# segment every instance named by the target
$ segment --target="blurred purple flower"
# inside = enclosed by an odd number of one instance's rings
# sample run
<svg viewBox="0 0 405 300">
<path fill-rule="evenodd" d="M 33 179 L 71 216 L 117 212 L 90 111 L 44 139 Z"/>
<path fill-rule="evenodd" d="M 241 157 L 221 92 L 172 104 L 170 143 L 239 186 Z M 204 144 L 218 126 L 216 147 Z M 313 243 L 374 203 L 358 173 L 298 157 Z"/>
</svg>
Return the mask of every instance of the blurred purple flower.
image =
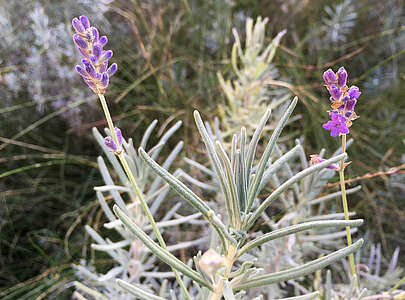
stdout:
<svg viewBox="0 0 405 300">
<path fill-rule="evenodd" d="M 117 127 L 115 127 L 115 133 L 117 140 L 117 144 L 112 137 L 108 136 L 104 138 L 104 142 L 107 147 L 112 152 L 117 153 L 115 154 L 120 154 L 122 150 L 123 137 L 122 136 L 121 130 Z"/>
<path fill-rule="evenodd" d="M 319 154 L 313 154 L 315 155 L 310 155 L 311 163 L 314 164 L 320 163 L 326 160 L 318 155 Z M 333 164 L 328 165 L 326 168 L 331 169 L 338 171 L 339 171 L 339 167 L 338 165 L 333 163 Z"/>
<path fill-rule="evenodd" d="M 82 63 L 83 67 L 78 65 L 76 66 L 76 70 L 83 78 L 86 84 L 97 94 L 104 94 L 106 89 L 108 86 L 110 77 L 116 72 L 118 66 L 114 63 L 108 69 L 108 60 L 112 57 L 113 53 L 111 50 L 103 50 L 103 48 L 106 44 L 108 40 L 106 36 L 99 37 L 99 32 L 97 28 L 90 26 L 90 22 L 86 16 L 80 16 L 79 18 L 75 18 L 71 21 L 76 33 L 73 36 L 73 40 L 76 45 L 78 50 L 83 56 Z"/>
</svg>

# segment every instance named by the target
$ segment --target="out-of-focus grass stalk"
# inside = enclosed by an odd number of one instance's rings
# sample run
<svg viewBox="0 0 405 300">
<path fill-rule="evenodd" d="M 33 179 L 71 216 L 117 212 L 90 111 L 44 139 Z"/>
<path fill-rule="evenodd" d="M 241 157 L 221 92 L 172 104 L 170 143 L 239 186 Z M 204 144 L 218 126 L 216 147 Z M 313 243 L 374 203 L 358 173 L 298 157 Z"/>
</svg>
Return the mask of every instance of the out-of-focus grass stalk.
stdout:
<svg viewBox="0 0 405 300">
<path fill-rule="evenodd" d="M 132 185 L 135 191 L 147 217 L 149 222 L 151 225 L 161 246 L 166 250 L 166 244 L 160 232 L 152 215 L 141 191 L 132 173 L 122 151 L 118 156 L 126 174 Z M 117 136 L 114 127 L 112 119 L 105 98 L 103 94 L 98 94 L 109 128 L 114 142 L 117 145 L 119 145 Z M 182 280 L 178 271 L 173 268 L 171 268 L 181 288 L 188 300 L 192 300 Z"/>
<path fill-rule="evenodd" d="M 339 169 L 340 184 L 342 199 L 342 204 L 344 212 L 345 220 L 348 221 L 349 219 L 349 213 L 345 187 L 344 170 L 345 166 L 344 157 L 341 161 L 340 170 Z M 349 255 L 349 259 L 351 270 L 351 272 L 355 282 L 355 288 L 357 291 L 358 287 L 358 281 L 356 273 L 354 257 L 354 256 L 353 252 Z M 350 226 L 346 226 L 346 228 L 347 242 L 348 246 L 352 245 Z M 346 134 L 342 134 L 342 153 L 346 153 Z"/>
</svg>

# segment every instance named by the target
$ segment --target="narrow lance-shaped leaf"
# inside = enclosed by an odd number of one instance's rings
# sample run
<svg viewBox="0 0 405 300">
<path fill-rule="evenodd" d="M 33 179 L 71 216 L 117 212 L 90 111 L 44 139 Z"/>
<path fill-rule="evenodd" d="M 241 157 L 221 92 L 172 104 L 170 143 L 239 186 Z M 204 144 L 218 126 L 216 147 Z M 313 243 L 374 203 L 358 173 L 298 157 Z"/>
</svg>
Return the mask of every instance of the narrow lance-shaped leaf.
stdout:
<svg viewBox="0 0 405 300">
<path fill-rule="evenodd" d="M 246 252 L 253 248 L 261 245 L 267 242 L 281 237 L 299 232 L 316 228 L 340 227 L 353 226 L 360 226 L 364 221 L 360 219 L 358 220 L 335 220 L 319 221 L 307 222 L 290 226 L 285 228 L 279 229 L 273 231 L 260 236 L 244 245 L 238 252 L 238 256 L 240 256 Z"/>
<path fill-rule="evenodd" d="M 203 214 L 203 215 L 213 226 L 220 235 L 225 237 L 233 243 L 236 243 L 235 239 L 229 234 L 225 226 L 221 221 L 215 214 L 208 206 L 204 201 L 203 201 L 194 193 L 179 180 L 158 164 L 141 148 L 139 148 L 139 155 L 152 169 L 155 172 L 167 183 L 185 200 L 191 205 Z"/>
<path fill-rule="evenodd" d="M 266 124 L 269 118 L 271 113 L 271 109 L 267 109 L 265 113 L 261 119 L 253 135 L 248 148 L 246 164 L 246 170 L 247 186 L 251 185 L 250 184 L 250 175 L 253 163 L 254 158 L 256 151 L 258 142 Z"/>
<path fill-rule="evenodd" d="M 144 245 L 152 251 L 158 258 L 166 263 L 175 269 L 183 273 L 184 275 L 189 277 L 207 288 L 212 289 L 212 287 L 195 271 L 178 259 L 173 255 L 169 252 L 161 247 L 157 244 L 145 233 L 116 205 L 114 205 L 113 210 L 117 216 L 123 223 L 136 237 L 142 241 Z"/>
<path fill-rule="evenodd" d="M 248 222 L 247 229 L 251 227 L 260 215 L 270 204 L 274 200 L 282 193 L 288 189 L 291 185 L 300 180 L 306 176 L 310 174 L 326 167 L 329 165 L 342 160 L 347 157 L 346 152 L 335 157 L 333 157 L 322 162 L 312 166 L 298 173 L 291 178 L 285 182 L 273 192 L 270 196 L 266 198 L 263 202 L 256 210 L 251 217 Z"/>
<path fill-rule="evenodd" d="M 363 239 L 361 239 L 352 245 L 336 251 L 328 255 L 307 263 L 301 266 L 296 267 L 275 273 L 258 276 L 240 284 L 232 289 L 237 290 L 242 290 L 254 287 L 262 286 L 277 283 L 299 277 L 307 275 L 325 267 L 343 258 L 356 251 L 361 247 L 363 243 Z"/>
<path fill-rule="evenodd" d="M 292 297 L 277 299 L 278 300 L 308 300 L 315 299 L 318 295 L 319 297 L 319 292 L 313 292 L 315 293 L 311 293 L 304 295 Z"/>
<path fill-rule="evenodd" d="M 217 174 L 221 189 L 225 197 L 226 205 L 229 218 L 231 221 L 233 216 L 231 209 L 232 206 L 231 201 L 231 193 L 228 186 L 223 179 L 227 177 L 226 176 L 221 164 L 213 142 L 210 137 L 204 124 L 198 111 L 194 111 L 194 116 L 197 128 L 202 138 L 207 150 L 209 156 L 213 164 L 215 170 Z"/>
<path fill-rule="evenodd" d="M 130 293 L 131 294 L 140 299 L 145 300 L 164 300 L 166 299 L 152 294 L 141 289 L 135 286 L 120 279 L 117 279 L 116 282 L 118 286 L 119 286 Z"/>
<path fill-rule="evenodd" d="M 253 181 L 249 187 L 248 198 L 248 204 L 247 211 L 250 211 L 254 200 L 258 193 L 258 188 L 262 180 L 263 174 L 271 154 L 273 150 L 277 140 L 281 133 L 288 120 L 294 109 L 297 103 L 298 99 L 299 98 L 295 97 L 292 102 L 287 109 L 278 123 L 276 128 L 275 128 L 271 137 L 260 160 L 257 168 L 256 175 Z"/>
</svg>

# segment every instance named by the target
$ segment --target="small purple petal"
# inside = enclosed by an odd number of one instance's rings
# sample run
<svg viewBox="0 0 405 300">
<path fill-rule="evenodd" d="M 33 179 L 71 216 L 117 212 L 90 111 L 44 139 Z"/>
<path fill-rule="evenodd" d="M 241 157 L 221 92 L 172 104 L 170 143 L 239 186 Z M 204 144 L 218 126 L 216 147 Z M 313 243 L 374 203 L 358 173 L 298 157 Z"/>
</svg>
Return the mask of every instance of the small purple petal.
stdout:
<svg viewBox="0 0 405 300">
<path fill-rule="evenodd" d="M 337 137 L 339 134 L 340 133 L 339 128 L 335 127 L 333 127 L 332 126 L 330 135 L 333 137 Z"/>
<path fill-rule="evenodd" d="M 80 36 L 81 35 L 75 34 L 73 35 L 73 39 L 75 43 L 79 48 L 86 49 L 88 48 L 88 46 L 87 42 L 83 40 Z"/>
<path fill-rule="evenodd" d="M 338 88 L 335 84 L 331 84 L 329 92 L 330 92 L 330 94 L 334 100 L 339 100 L 341 96 L 341 92 L 339 86 Z"/>
<path fill-rule="evenodd" d="M 347 102 L 350 98 L 350 96 L 345 96 L 342 100 L 343 102 Z"/>
<path fill-rule="evenodd" d="M 117 139 L 118 144 L 121 146 L 123 141 L 122 133 L 120 129 L 117 127 L 115 127 L 115 132 Z"/>
<path fill-rule="evenodd" d="M 103 87 L 106 88 L 108 86 L 109 82 L 109 77 L 107 73 L 103 73 L 102 75 L 101 82 L 100 82 Z"/>
<path fill-rule="evenodd" d="M 82 62 L 84 66 L 86 71 L 89 75 L 91 77 L 95 78 L 96 76 L 96 72 L 93 66 L 90 62 L 85 59 L 83 59 Z"/>
<path fill-rule="evenodd" d="M 111 150 L 113 151 L 117 151 L 117 146 L 114 142 L 112 138 L 108 136 L 109 137 L 105 137 L 104 140 L 105 145 Z"/>
<path fill-rule="evenodd" d="M 108 63 L 108 61 L 103 62 L 100 66 L 100 70 L 99 68 L 100 73 L 103 73 L 107 71 Z"/>
<path fill-rule="evenodd" d="M 85 16 L 80 16 L 80 20 L 85 29 L 88 29 L 90 27 L 90 23 L 88 18 Z"/>
<path fill-rule="evenodd" d="M 100 37 L 99 42 L 102 46 L 105 46 L 107 44 L 108 40 L 109 39 L 105 36 L 101 36 L 103 37 Z"/>
<path fill-rule="evenodd" d="M 98 61 L 98 59 L 95 55 L 91 55 L 90 58 L 91 63 L 94 64 Z"/>
<path fill-rule="evenodd" d="M 108 68 L 107 72 L 110 78 L 117 70 L 117 65 L 118 64 L 114 63 Z"/>
<path fill-rule="evenodd" d="M 322 125 L 322 129 L 323 128 L 327 130 L 331 130 L 334 124 L 333 121 L 328 121 L 328 122 Z"/>
<path fill-rule="evenodd" d="M 99 33 L 97 28 L 93 27 L 91 27 L 91 29 L 93 37 L 93 42 L 98 42 L 99 38 Z"/>
<path fill-rule="evenodd" d="M 354 109 L 354 107 L 357 101 L 356 99 L 351 99 L 348 101 L 347 102 L 345 106 L 345 110 L 348 111 L 353 111 Z"/>
<path fill-rule="evenodd" d="M 323 73 L 323 77 L 326 84 L 329 85 L 336 82 L 337 78 L 336 79 L 336 74 L 334 73 L 332 69 L 329 69 Z"/>
<path fill-rule="evenodd" d="M 345 116 L 348 118 L 353 114 L 352 111 L 349 111 L 345 113 Z"/>
<path fill-rule="evenodd" d="M 102 45 L 101 45 L 97 43 L 93 46 L 93 54 L 96 56 L 97 60 L 100 56 L 102 52 Z"/>
<path fill-rule="evenodd" d="M 347 72 L 344 67 L 340 67 L 342 68 L 339 68 L 338 73 L 337 71 L 338 83 L 337 81 L 339 87 L 342 87 L 346 85 L 347 79 Z"/>
<path fill-rule="evenodd" d="M 102 79 L 102 74 L 97 72 L 96 71 L 95 79 L 99 81 Z"/>
<path fill-rule="evenodd" d="M 79 20 L 78 18 L 75 18 L 72 20 L 72 24 L 74 28 L 77 33 L 82 33 L 86 30 L 85 29 L 83 25 Z"/>
<path fill-rule="evenodd" d="M 351 99 L 357 99 L 361 94 L 361 93 L 358 87 L 357 86 L 353 86 L 349 89 L 348 93 Z"/>
</svg>

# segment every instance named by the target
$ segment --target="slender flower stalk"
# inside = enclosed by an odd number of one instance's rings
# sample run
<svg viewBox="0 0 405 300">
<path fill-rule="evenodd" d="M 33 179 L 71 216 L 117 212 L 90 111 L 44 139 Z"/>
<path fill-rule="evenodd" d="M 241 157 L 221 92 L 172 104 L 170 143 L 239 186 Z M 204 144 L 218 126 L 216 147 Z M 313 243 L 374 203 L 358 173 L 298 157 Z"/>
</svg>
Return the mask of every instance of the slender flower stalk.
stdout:
<svg viewBox="0 0 405 300">
<path fill-rule="evenodd" d="M 83 78 L 86 83 L 98 96 L 112 137 L 105 137 L 105 143 L 109 149 L 117 155 L 130 182 L 151 225 L 160 245 L 167 250 L 166 244 L 157 226 L 152 214 L 131 170 L 125 158 L 122 148 L 122 135 L 120 130 L 114 126 L 113 122 L 104 94 L 109 82 L 109 78 L 117 69 L 117 64 L 112 64 L 108 69 L 108 59 L 112 57 L 112 50 L 105 51 L 101 49 L 107 42 L 106 36 L 99 38 L 98 30 L 94 27 L 90 27 L 90 22 L 86 16 L 72 19 L 72 24 L 76 32 L 73 37 L 73 39 L 80 53 L 86 58 L 82 60 L 84 68 L 80 66 L 76 66 L 76 70 Z M 171 268 L 179 284 L 187 299 L 192 300 L 177 270 L 173 268 Z"/>
<path fill-rule="evenodd" d="M 349 132 L 349 129 L 352 124 L 352 120 L 359 118 L 354 111 L 354 108 L 358 98 L 362 94 L 357 86 L 353 86 L 349 88 L 346 84 L 348 75 L 344 67 L 341 67 L 336 74 L 331 68 L 324 72 L 323 76 L 325 84 L 331 96 L 330 99 L 332 103 L 331 105 L 332 109 L 329 113 L 331 120 L 322 125 L 323 129 L 330 130 L 330 135 L 334 137 L 338 136 L 342 136 L 342 153 L 346 153 L 346 136 Z M 340 165 L 337 169 L 339 173 L 340 184 L 342 199 L 342 204 L 344 212 L 345 220 L 349 221 L 349 212 L 346 193 L 345 185 L 344 168 L 348 165 L 342 158 Z M 358 282 L 355 265 L 354 255 L 352 252 L 349 257 L 351 272 L 355 282 L 355 289 L 358 290 Z M 352 245 L 350 226 L 346 226 L 346 233 L 348 246 Z"/>
</svg>

